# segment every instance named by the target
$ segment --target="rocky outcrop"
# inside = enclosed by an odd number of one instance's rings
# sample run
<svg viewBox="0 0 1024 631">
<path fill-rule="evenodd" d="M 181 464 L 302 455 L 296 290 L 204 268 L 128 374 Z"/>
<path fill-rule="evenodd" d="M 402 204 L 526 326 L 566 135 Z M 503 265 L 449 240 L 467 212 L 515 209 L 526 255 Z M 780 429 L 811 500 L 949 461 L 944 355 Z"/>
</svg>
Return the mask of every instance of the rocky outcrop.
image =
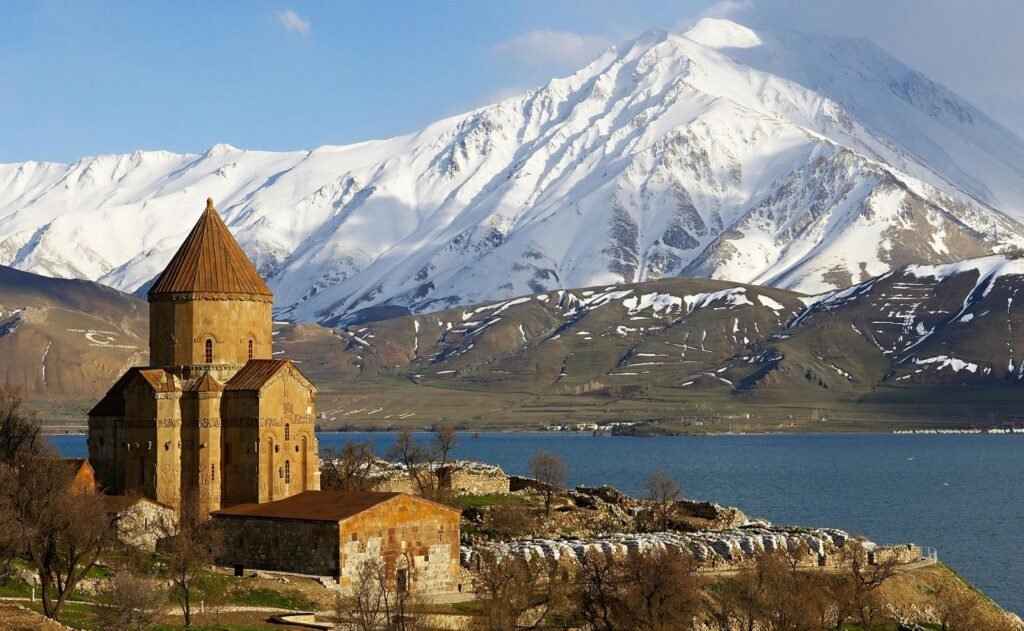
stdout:
<svg viewBox="0 0 1024 631">
<path fill-rule="evenodd" d="M 665 532 L 625 534 L 621 533 L 592 538 L 531 539 L 502 542 L 479 543 L 473 546 L 463 546 L 461 556 L 464 566 L 473 567 L 479 554 L 510 555 L 523 558 L 543 558 L 555 563 L 579 563 L 592 553 L 612 556 L 636 552 L 643 553 L 655 550 L 673 549 L 692 556 L 703 570 L 726 571 L 743 567 L 746 562 L 762 553 L 784 550 L 800 556 L 799 564 L 809 567 L 833 564 L 841 551 L 854 540 L 847 532 L 834 529 L 786 528 L 758 525 L 721 531 L 709 531 L 689 533 Z"/>
</svg>

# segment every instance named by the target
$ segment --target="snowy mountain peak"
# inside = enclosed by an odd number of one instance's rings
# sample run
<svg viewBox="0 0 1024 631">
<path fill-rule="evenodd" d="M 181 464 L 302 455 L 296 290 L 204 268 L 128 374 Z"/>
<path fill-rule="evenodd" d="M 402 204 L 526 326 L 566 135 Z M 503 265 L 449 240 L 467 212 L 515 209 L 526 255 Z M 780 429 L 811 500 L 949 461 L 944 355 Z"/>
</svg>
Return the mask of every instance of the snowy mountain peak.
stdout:
<svg viewBox="0 0 1024 631">
<path fill-rule="evenodd" d="M 633 282 L 679 274 L 775 285 L 812 294 L 849 285 L 906 264 L 934 264 L 1024 248 L 1024 142 L 948 91 L 865 41 L 754 31 L 726 20 L 702 20 L 680 36 L 656 29 L 606 51 L 582 70 L 534 90 L 430 125 L 419 132 L 386 140 L 282 153 L 247 151 L 219 144 L 198 155 L 149 152 L 84 159 L 72 165 L 33 163 L 0 166 L 0 263 L 53 276 L 90 278 L 130 291 L 147 286 L 173 255 L 208 196 L 218 200 L 225 221 L 276 295 L 279 317 L 338 322 L 405 310 L 424 311 L 556 289 Z"/>
<path fill-rule="evenodd" d="M 693 41 L 708 47 L 717 49 L 730 48 L 752 48 L 762 45 L 762 39 L 753 31 L 746 27 L 726 19 L 708 18 L 702 18 L 682 35 Z"/>
</svg>

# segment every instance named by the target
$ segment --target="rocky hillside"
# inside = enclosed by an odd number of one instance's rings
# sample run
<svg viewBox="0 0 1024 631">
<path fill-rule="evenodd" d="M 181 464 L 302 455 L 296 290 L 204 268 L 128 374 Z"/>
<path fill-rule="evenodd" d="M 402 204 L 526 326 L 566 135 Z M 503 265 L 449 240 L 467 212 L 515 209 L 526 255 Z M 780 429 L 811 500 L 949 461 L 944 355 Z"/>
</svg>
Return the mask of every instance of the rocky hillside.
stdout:
<svg viewBox="0 0 1024 631">
<path fill-rule="evenodd" d="M 703 20 L 682 34 L 653 30 L 607 51 L 576 73 L 507 100 L 433 124 L 418 133 L 388 140 L 286 153 L 244 151 L 220 144 L 201 154 L 150 152 L 85 158 L 73 164 L 33 163 L 0 165 L 0 263 L 51 276 L 89 278 L 129 292 L 143 289 L 166 264 L 208 196 L 214 196 L 229 225 L 276 292 L 279 318 L 335 324 L 377 319 L 395 311 L 422 313 L 561 288 L 628 284 L 681 274 L 769 285 L 811 293 L 849 286 L 906 264 L 939 263 L 1018 249 L 1024 242 L 1024 142 L 955 95 L 865 41 L 756 31 L 722 20 Z"/>
</svg>

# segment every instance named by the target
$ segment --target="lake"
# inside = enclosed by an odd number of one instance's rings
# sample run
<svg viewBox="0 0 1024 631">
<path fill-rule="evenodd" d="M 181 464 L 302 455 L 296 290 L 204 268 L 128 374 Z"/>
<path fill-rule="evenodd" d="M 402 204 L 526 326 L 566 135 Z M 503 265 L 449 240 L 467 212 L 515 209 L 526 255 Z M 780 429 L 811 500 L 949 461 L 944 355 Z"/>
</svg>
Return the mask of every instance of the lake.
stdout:
<svg viewBox="0 0 1024 631">
<path fill-rule="evenodd" d="M 1024 435 L 905 435 L 875 434 L 757 435 L 637 438 L 551 433 L 484 433 L 475 438 L 463 434 L 457 456 L 500 465 L 510 474 L 527 474 L 529 458 L 539 449 L 558 453 L 568 465 L 569 484 L 610 485 L 631 494 L 639 494 L 649 472 L 660 467 L 682 483 L 686 497 L 737 506 L 751 516 L 766 518 L 777 524 L 840 528 L 880 543 L 911 543 L 938 548 L 939 557 L 1009 610 L 1024 614 L 1024 554 L 1020 545 L 1024 517 Z M 379 433 L 320 433 L 321 450 L 350 440 L 373 440 L 380 454 L 391 444 L 394 435 Z M 56 436 L 52 440 L 63 455 L 85 457 L 84 436 Z"/>
</svg>

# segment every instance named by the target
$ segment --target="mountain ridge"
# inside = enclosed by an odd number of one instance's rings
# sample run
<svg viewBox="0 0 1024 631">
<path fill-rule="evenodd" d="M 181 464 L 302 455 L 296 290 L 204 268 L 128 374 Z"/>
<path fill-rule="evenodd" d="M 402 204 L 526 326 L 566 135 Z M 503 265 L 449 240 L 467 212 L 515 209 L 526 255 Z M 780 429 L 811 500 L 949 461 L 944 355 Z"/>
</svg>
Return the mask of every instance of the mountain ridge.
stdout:
<svg viewBox="0 0 1024 631">
<path fill-rule="evenodd" d="M 654 30 L 604 52 L 579 72 L 518 96 L 434 123 L 419 132 L 385 140 L 283 153 L 246 151 L 219 144 L 199 154 L 143 152 L 81 160 L 69 166 L 43 162 L 0 166 L 0 263 L 49 275 L 88 278 L 128 291 L 144 290 L 168 260 L 206 196 L 214 196 L 228 225 L 278 296 L 277 318 L 335 324 L 369 319 L 384 311 L 423 312 L 533 292 L 692 274 L 816 293 L 860 282 L 902 265 L 945 262 L 1024 248 L 1024 170 L 1024 142 L 946 89 L 863 41 L 756 31 L 722 20 L 702 20 L 683 35 Z"/>
</svg>

